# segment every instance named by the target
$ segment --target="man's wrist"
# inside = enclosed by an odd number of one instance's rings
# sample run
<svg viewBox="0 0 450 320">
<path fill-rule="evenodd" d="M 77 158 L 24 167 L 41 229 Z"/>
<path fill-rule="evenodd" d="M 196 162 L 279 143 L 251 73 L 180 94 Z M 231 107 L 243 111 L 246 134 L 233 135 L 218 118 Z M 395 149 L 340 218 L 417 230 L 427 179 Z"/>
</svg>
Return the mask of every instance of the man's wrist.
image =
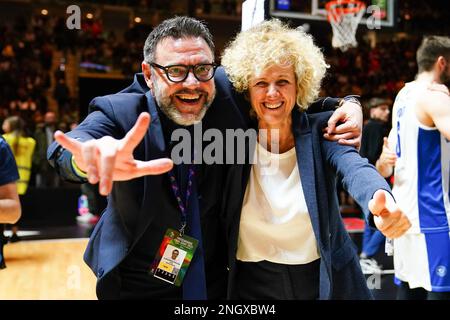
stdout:
<svg viewBox="0 0 450 320">
<path fill-rule="evenodd" d="M 319 111 L 334 111 L 339 105 L 340 98 L 326 97 L 326 98 L 322 100 L 321 106 L 321 110 Z"/>
<path fill-rule="evenodd" d="M 338 106 L 339 107 L 341 107 L 345 102 L 349 102 L 354 103 L 358 105 L 362 108 L 361 102 L 359 100 L 360 96 L 358 95 L 348 95 L 341 99 L 340 100 Z"/>
<path fill-rule="evenodd" d="M 81 178 L 87 178 L 87 173 L 80 169 L 76 163 L 72 154 L 71 158 L 71 162 L 72 168 L 75 174 Z"/>
</svg>

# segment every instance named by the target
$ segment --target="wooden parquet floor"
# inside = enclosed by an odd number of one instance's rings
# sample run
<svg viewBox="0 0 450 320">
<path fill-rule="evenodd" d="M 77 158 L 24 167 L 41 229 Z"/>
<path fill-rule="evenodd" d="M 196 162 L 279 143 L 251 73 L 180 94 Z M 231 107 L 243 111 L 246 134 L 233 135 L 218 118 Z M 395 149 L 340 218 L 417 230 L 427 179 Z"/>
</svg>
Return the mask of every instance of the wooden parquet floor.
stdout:
<svg viewBox="0 0 450 320">
<path fill-rule="evenodd" d="M 96 278 L 82 259 L 84 251 L 87 245 L 87 239 L 63 239 L 58 240 L 24 241 L 7 244 L 4 248 L 4 252 L 7 268 L 0 271 L 0 300 L 72 300 L 89 300 L 96 299 L 95 288 Z"/>
</svg>

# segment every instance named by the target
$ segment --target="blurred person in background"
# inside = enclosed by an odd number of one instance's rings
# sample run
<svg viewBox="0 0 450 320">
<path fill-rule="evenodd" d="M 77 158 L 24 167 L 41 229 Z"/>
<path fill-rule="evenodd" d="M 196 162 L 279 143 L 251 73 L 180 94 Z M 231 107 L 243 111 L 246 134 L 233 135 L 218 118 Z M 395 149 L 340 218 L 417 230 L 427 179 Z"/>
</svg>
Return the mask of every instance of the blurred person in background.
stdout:
<svg viewBox="0 0 450 320">
<path fill-rule="evenodd" d="M 36 151 L 33 156 L 33 166 L 35 166 L 36 174 L 36 187 L 58 187 L 60 184 L 60 180 L 58 176 L 48 163 L 47 158 L 47 148 L 54 140 L 53 135 L 57 129 L 57 118 L 56 113 L 52 111 L 47 111 L 44 116 L 44 123 L 38 125 L 34 133 L 34 137 L 36 141 Z"/>
<path fill-rule="evenodd" d="M 13 154 L 9 146 L 4 139 L 0 136 L 0 270 L 6 267 L 4 259 L 3 248 L 4 244 L 6 244 L 7 240 L 4 236 L 4 223 L 14 223 L 19 220 L 21 213 L 21 209 L 19 197 L 18 195 L 16 181 L 19 180 L 19 176 Z"/>
<path fill-rule="evenodd" d="M 36 142 L 33 138 L 28 136 L 25 129 L 25 122 L 19 116 L 13 116 L 5 119 L 2 126 L 4 132 L 3 137 L 9 145 L 11 149 L 19 171 L 19 179 L 17 182 L 17 187 L 21 202 L 23 201 L 23 196 L 26 194 L 31 174 L 32 158 L 35 148 Z M 18 224 L 16 223 L 11 227 L 12 235 L 10 239 L 11 242 L 15 242 L 20 240 L 18 233 Z"/>
<path fill-rule="evenodd" d="M 370 114 L 370 118 L 367 123 L 363 128 L 360 155 L 368 160 L 370 164 L 375 165 L 382 151 L 383 143 L 383 138 L 387 136 L 389 129 L 390 101 L 382 98 L 375 97 L 370 99 L 368 104 Z M 364 274 L 370 274 L 382 271 L 382 267 L 374 257 L 378 253 L 385 241 L 384 235 L 378 230 L 366 224 L 363 235 L 362 248 L 360 256 L 360 263 Z"/>
</svg>

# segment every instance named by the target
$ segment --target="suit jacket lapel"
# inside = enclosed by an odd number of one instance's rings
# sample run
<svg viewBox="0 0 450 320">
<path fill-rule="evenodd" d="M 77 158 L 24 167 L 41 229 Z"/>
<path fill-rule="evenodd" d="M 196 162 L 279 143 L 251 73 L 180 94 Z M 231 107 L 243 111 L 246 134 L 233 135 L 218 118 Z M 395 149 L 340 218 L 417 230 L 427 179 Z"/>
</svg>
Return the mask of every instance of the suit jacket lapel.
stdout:
<svg viewBox="0 0 450 320">
<path fill-rule="evenodd" d="M 316 239 L 319 245 L 321 243 L 319 215 L 316 190 L 316 185 L 313 147 L 312 144 L 312 134 L 307 117 L 304 113 L 297 110 L 294 110 L 292 114 L 293 120 L 293 127 L 298 167 L 303 191 Z"/>
<path fill-rule="evenodd" d="M 160 211 L 155 206 L 156 201 L 151 201 L 156 197 L 158 197 L 161 191 L 162 180 L 165 176 L 165 174 L 160 175 L 148 175 L 144 177 L 144 188 L 141 208 L 138 219 L 134 241 L 135 242 L 139 239 L 147 228 L 149 224 Z M 150 90 L 146 94 L 148 110 L 151 116 L 151 121 L 149 129 L 144 138 L 144 149 L 145 161 L 156 159 L 169 156 L 166 152 L 166 147 L 162 127 L 155 103 L 154 99 L 151 95 Z M 152 207 L 152 211 L 148 209 Z"/>
</svg>

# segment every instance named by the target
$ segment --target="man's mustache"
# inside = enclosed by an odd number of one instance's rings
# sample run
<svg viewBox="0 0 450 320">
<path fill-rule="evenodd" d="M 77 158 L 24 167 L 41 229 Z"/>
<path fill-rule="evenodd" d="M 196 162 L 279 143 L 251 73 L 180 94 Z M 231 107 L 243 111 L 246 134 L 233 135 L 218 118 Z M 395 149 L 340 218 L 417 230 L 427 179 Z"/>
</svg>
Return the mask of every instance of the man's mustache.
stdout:
<svg viewBox="0 0 450 320">
<path fill-rule="evenodd" d="M 178 92 L 174 93 L 174 95 L 181 94 L 197 94 L 202 95 L 200 94 L 207 95 L 209 94 L 206 91 L 202 90 L 194 90 L 182 89 L 184 90 L 176 91 Z"/>
</svg>

